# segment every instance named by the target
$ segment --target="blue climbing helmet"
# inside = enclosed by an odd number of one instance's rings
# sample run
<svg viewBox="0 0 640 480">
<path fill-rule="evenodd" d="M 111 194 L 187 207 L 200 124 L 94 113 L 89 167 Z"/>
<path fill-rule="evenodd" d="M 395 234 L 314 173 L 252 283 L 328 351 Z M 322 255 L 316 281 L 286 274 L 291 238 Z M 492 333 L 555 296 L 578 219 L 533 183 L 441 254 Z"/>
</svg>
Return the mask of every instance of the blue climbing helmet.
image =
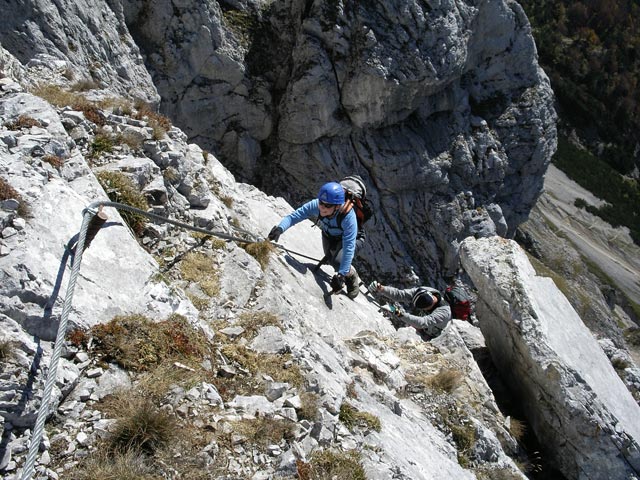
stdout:
<svg viewBox="0 0 640 480">
<path fill-rule="evenodd" d="M 335 182 L 330 182 L 323 185 L 320 190 L 318 196 L 319 201 L 329 204 L 336 205 L 342 205 L 345 201 L 345 193 L 343 187 L 339 183 Z"/>
</svg>

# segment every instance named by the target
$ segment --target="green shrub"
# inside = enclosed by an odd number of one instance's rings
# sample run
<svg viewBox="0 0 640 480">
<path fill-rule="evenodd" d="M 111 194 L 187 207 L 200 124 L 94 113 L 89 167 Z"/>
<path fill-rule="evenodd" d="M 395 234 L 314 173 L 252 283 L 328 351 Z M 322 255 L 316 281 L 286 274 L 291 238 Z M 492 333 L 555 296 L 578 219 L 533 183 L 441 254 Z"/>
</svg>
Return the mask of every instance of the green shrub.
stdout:
<svg viewBox="0 0 640 480">
<path fill-rule="evenodd" d="M 114 147 L 114 142 L 113 138 L 109 135 L 105 134 L 97 134 L 94 138 L 90 148 L 90 152 L 89 157 L 92 159 L 96 159 L 104 154 L 112 152 Z"/>
<path fill-rule="evenodd" d="M 128 177 L 120 172 L 108 171 L 97 172 L 97 179 L 104 189 L 111 201 L 125 204 L 143 211 L 148 210 L 148 204 L 145 198 Z M 140 236 L 143 232 L 146 226 L 147 221 L 146 217 L 140 214 L 126 211 L 121 211 L 122 217 L 136 235 Z"/>
</svg>

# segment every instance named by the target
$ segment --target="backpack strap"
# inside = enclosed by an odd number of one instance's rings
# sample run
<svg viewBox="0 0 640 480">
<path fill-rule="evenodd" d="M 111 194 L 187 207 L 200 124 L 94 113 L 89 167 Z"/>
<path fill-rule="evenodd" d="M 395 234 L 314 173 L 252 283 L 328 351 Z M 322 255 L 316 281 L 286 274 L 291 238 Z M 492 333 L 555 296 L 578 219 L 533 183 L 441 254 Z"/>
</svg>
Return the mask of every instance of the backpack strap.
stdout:
<svg viewBox="0 0 640 480">
<path fill-rule="evenodd" d="M 345 202 L 340 209 L 337 214 L 337 221 L 338 227 L 342 228 L 342 222 L 346 216 L 353 208 L 354 207 L 353 200 L 349 198 Z"/>
</svg>

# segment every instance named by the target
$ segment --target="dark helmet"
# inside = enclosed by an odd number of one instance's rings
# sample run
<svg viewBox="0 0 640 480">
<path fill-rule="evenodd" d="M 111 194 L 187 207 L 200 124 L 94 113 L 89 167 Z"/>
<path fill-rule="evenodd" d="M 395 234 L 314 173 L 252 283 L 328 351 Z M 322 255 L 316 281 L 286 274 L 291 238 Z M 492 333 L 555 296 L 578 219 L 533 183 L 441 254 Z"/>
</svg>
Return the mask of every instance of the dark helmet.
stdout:
<svg viewBox="0 0 640 480">
<path fill-rule="evenodd" d="M 411 304 L 414 309 L 427 309 L 431 307 L 434 302 L 433 297 L 430 292 L 426 287 L 420 287 L 412 297 Z"/>
<path fill-rule="evenodd" d="M 345 201 L 345 195 L 343 187 L 339 183 L 335 182 L 330 182 L 323 185 L 320 190 L 318 196 L 319 201 L 329 204 L 336 205 L 342 205 Z"/>
</svg>

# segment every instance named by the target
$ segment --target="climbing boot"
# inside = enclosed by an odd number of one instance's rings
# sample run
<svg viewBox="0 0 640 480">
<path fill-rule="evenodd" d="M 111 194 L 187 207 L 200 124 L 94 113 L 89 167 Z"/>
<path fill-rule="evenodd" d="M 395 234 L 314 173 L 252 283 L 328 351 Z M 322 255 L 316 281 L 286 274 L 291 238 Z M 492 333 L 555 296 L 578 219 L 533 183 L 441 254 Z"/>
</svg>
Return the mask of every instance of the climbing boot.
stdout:
<svg viewBox="0 0 640 480">
<path fill-rule="evenodd" d="M 350 272 L 345 277 L 345 283 L 347 291 L 347 296 L 352 299 L 356 298 L 358 296 L 359 292 L 360 279 L 357 272 L 352 265 Z"/>
</svg>

